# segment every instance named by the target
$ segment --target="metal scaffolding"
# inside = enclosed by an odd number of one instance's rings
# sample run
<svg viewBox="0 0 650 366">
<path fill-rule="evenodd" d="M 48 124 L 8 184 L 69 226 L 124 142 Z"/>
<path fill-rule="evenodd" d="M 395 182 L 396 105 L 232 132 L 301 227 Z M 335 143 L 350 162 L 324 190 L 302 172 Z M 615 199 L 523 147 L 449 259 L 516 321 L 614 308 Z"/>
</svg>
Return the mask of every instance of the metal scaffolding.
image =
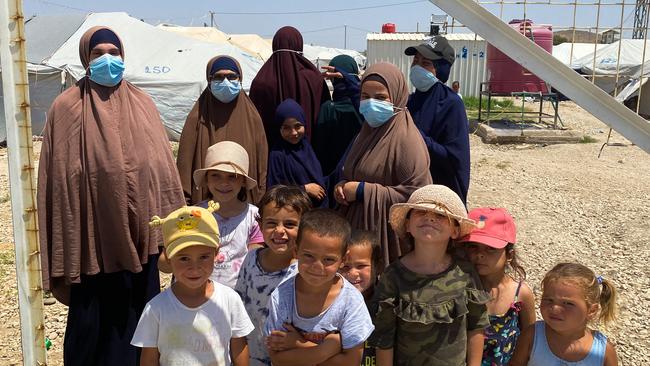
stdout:
<svg viewBox="0 0 650 366">
<path fill-rule="evenodd" d="M 632 38 L 635 39 L 645 39 L 647 31 L 648 25 L 648 8 L 650 5 L 650 0 L 637 0 L 636 2 L 634 24 Z"/>
<path fill-rule="evenodd" d="M 472 1 L 442 0 L 429 0 L 435 5 L 453 17 L 457 19 L 466 27 L 478 34 L 514 60 L 537 75 L 543 75 L 544 79 L 583 108 L 647 152 L 650 152 L 650 123 L 617 101 L 601 89 L 562 63 L 540 47 L 531 47 L 531 41 L 516 30 L 510 27 L 479 4 Z M 597 24 L 600 18 L 600 6 L 608 3 L 600 0 L 595 3 L 598 7 Z M 525 16 L 527 0 L 523 1 Z M 641 79 L 646 78 L 641 67 Z M 595 34 L 599 34 L 597 25 Z M 641 97 L 641 90 L 639 90 L 639 101 Z M 581 4 L 575 3 L 576 9 Z M 596 43 L 593 50 L 597 51 Z M 645 43 L 643 53 L 645 57 Z M 647 39 L 647 31 L 644 38 Z"/>
</svg>

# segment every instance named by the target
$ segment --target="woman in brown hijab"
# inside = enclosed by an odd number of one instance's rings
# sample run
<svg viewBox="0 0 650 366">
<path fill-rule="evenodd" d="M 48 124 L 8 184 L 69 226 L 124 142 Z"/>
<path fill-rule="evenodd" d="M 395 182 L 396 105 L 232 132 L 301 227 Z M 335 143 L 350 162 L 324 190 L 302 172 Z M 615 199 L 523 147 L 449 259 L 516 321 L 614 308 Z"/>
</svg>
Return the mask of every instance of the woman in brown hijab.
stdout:
<svg viewBox="0 0 650 366">
<path fill-rule="evenodd" d="M 195 186 L 192 175 L 195 170 L 204 168 L 205 155 L 208 148 L 218 142 L 225 141 L 233 141 L 244 147 L 249 156 L 249 176 L 258 182 L 258 186 L 247 193 L 249 202 L 257 203 L 265 191 L 268 153 L 267 142 L 262 122 L 257 110 L 249 98 L 241 89 L 242 71 L 238 61 L 228 56 L 217 56 L 209 61 L 206 68 L 206 77 L 208 85 L 201 95 L 188 116 L 180 138 L 177 161 L 177 165 L 186 199 L 196 204 L 208 198 L 207 188 Z"/>
<path fill-rule="evenodd" d="M 273 127 L 276 108 L 286 99 L 295 99 L 301 106 L 306 116 L 305 135 L 310 142 L 312 126 L 317 122 L 321 104 L 330 99 L 330 94 L 324 79 L 318 69 L 302 55 L 303 49 L 303 38 L 298 30 L 288 25 L 279 29 L 274 36 L 272 43 L 273 54 L 262 67 L 252 82 L 249 96 L 257 108 L 264 124 L 268 145 L 272 147 L 281 139 L 279 131 Z"/>
<path fill-rule="evenodd" d="M 82 63 L 88 70 L 86 76 L 56 99 L 49 110 L 39 165 L 38 196 L 40 239 L 44 285 L 61 302 L 69 306 L 64 345 L 64 365 L 137 365 L 138 350 L 129 344 L 145 303 L 160 291 L 157 263 L 161 238 L 157 230 L 150 230 L 148 223 L 152 215 L 165 215 L 184 204 L 183 196 L 168 140 L 155 105 L 148 95 L 122 78 L 124 50 L 121 40 L 113 31 L 105 27 L 92 27 L 80 39 L 79 53 Z"/>
<path fill-rule="evenodd" d="M 343 166 L 342 181 L 335 186 L 335 198 L 340 204 L 339 211 L 347 217 L 353 228 L 376 231 L 380 236 L 385 266 L 406 252 L 410 249 L 400 245 L 398 238 L 388 223 L 389 208 L 396 203 L 406 202 L 413 191 L 432 182 L 429 170 L 429 157 L 425 144 L 406 107 L 408 96 L 408 89 L 404 76 L 398 68 L 388 63 L 379 63 L 368 68 L 362 81 L 360 111 L 365 120 L 359 134 L 352 144 Z"/>
</svg>

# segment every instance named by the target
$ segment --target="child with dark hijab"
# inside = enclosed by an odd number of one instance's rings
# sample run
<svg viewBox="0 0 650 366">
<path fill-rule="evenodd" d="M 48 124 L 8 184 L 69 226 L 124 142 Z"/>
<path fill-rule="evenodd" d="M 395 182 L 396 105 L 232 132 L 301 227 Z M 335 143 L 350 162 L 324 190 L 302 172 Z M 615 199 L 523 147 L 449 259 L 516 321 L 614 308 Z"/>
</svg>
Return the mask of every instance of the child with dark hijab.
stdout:
<svg viewBox="0 0 650 366">
<path fill-rule="evenodd" d="M 299 186 L 306 191 L 315 207 L 327 206 L 327 197 L 324 189 L 325 185 L 321 166 L 310 144 L 305 138 L 305 128 L 306 120 L 304 112 L 300 105 L 293 99 L 287 99 L 278 106 L 275 114 L 274 127 L 281 134 L 281 139 L 271 148 L 267 173 L 267 188 L 278 184 Z"/>
</svg>

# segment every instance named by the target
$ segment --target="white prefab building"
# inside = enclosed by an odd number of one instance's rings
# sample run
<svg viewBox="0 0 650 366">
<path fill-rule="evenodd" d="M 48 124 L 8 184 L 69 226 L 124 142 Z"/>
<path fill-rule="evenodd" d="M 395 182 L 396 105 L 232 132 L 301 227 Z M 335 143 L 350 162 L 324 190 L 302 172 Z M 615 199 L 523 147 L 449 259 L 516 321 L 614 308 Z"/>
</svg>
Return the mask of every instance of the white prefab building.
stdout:
<svg viewBox="0 0 650 366">
<path fill-rule="evenodd" d="M 452 82 L 457 80 L 460 84 L 460 93 L 464 96 L 479 96 L 480 83 L 487 80 L 486 65 L 486 52 L 487 42 L 479 36 L 473 33 L 452 33 L 444 35 L 456 52 L 456 60 L 451 68 L 451 72 L 447 83 L 450 87 Z M 367 38 L 367 66 L 380 62 L 389 62 L 395 64 L 404 74 L 408 80 L 412 57 L 404 55 L 404 51 L 407 47 L 418 45 L 430 36 L 424 33 L 368 33 Z"/>
</svg>

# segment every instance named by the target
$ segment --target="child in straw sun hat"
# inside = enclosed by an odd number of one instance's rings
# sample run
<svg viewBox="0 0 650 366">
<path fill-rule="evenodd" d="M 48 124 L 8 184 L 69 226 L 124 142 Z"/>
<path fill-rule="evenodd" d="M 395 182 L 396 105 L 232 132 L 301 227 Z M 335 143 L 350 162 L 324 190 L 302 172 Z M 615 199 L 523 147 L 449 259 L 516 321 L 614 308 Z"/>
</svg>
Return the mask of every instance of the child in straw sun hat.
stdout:
<svg viewBox="0 0 650 366">
<path fill-rule="evenodd" d="M 247 202 L 247 191 L 257 186 L 256 181 L 248 176 L 249 158 L 248 154 L 242 146 L 232 141 L 222 141 L 208 148 L 203 169 L 196 170 L 193 174 L 195 183 L 207 187 L 210 198 L 220 203 L 220 210 L 213 214 L 218 223 L 221 236 L 221 246 L 215 262 L 211 279 L 230 287 L 235 287 L 240 269 L 249 249 L 261 246 L 264 241 L 257 219 L 259 208 Z M 198 206 L 207 207 L 208 200 L 198 203 Z"/>
<path fill-rule="evenodd" d="M 427 185 L 415 191 L 407 202 L 393 205 L 390 210 L 390 225 L 402 238 L 412 243 L 413 250 L 388 266 L 379 281 L 371 308 L 374 318 L 375 330 L 369 340 L 369 344 L 377 348 L 377 365 L 457 365 L 461 364 L 480 365 L 483 347 L 483 330 L 489 323 L 485 302 L 489 301 L 487 295 L 481 288 L 480 280 L 471 263 L 456 258 L 449 249 L 452 241 L 469 233 L 475 226 L 474 221 L 467 218 L 466 208 L 456 193 L 443 185 Z"/>
<path fill-rule="evenodd" d="M 150 226 L 162 226 L 164 251 L 170 263 L 176 281 L 170 287 L 152 299 L 145 307 L 131 342 L 134 346 L 142 348 L 141 365 L 248 365 L 248 352 L 245 336 L 254 329 L 240 298 L 234 290 L 210 280 L 214 262 L 219 246 L 219 231 L 217 223 L 212 214 L 219 206 L 212 201 L 204 208 L 195 206 L 179 208 L 164 219 L 154 216 Z"/>
</svg>

